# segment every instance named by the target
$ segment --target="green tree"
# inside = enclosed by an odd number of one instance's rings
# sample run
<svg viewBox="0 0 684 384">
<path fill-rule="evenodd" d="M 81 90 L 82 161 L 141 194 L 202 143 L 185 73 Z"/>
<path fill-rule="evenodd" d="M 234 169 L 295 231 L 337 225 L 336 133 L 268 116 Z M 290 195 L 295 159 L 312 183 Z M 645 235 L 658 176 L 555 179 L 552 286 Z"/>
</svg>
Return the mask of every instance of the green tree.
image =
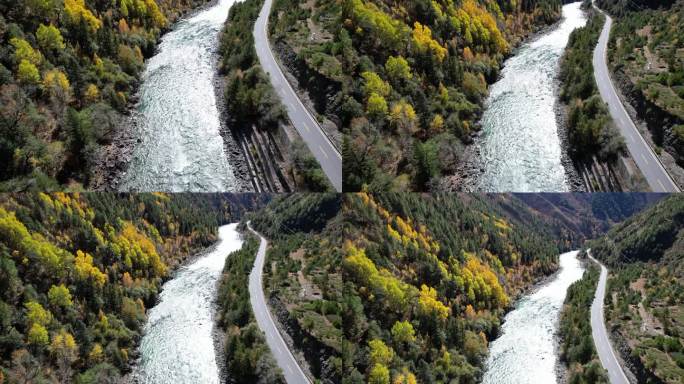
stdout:
<svg viewBox="0 0 684 384">
<path fill-rule="evenodd" d="M 390 78 L 397 80 L 410 80 L 413 76 L 411 72 L 411 69 L 406 59 L 400 56 L 396 57 L 390 56 L 386 62 L 385 68 Z"/>
<path fill-rule="evenodd" d="M 394 357 L 394 353 L 393 349 L 385 344 L 382 340 L 378 339 L 374 339 L 368 343 L 369 347 L 369 355 L 371 364 L 380 364 L 387 365 L 391 362 Z"/>
<path fill-rule="evenodd" d="M 45 50 L 60 50 L 65 48 L 64 40 L 60 32 L 57 28 L 52 25 L 45 25 L 41 24 L 38 28 L 36 35 L 37 40 L 40 47 Z"/>
<path fill-rule="evenodd" d="M 57 0 L 23 0 L 28 9 L 29 14 L 45 18 L 52 19 L 56 15 L 59 4 Z"/>
<path fill-rule="evenodd" d="M 368 384 L 390 384 L 390 374 L 389 370 L 385 365 L 381 364 L 375 364 L 372 368 L 369 374 L 368 379 Z"/>
<path fill-rule="evenodd" d="M 40 346 L 46 346 L 49 342 L 47 329 L 43 326 L 37 323 L 33 323 L 31 326 L 27 335 L 29 343 Z"/>
<path fill-rule="evenodd" d="M 40 81 L 40 75 L 38 70 L 36 66 L 27 60 L 23 59 L 20 63 L 17 70 L 17 77 L 19 81 L 25 84 L 34 85 L 38 84 Z"/>
<path fill-rule="evenodd" d="M 393 340 L 398 343 L 404 343 L 411 342 L 415 341 L 415 331 L 411 323 L 407 321 L 397 321 L 392 327 L 391 332 Z"/>
<path fill-rule="evenodd" d="M 48 292 L 48 297 L 50 304 L 55 306 L 66 307 L 70 307 L 72 304 L 72 297 L 68 289 L 63 283 L 58 286 L 52 285 Z"/>
<path fill-rule="evenodd" d="M 29 42 L 23 39 L 18 38 L 14 37 L 15 38 L 10 39 L 10 44 L 16 49 L 14 54 L 16 62 L 20 62 L 26 61 L 34 65 L 34 66 L 39 65 L 42 61 L 42 56 L 40 51 L 33 49 Z"/>
<path fill-rule="evenodd" d="M 385 97 L 389 95 L 391 91 L 391 86 L 385 81 L 376 73 L 367 71 L 360 74 L 365 81 L 364 88 L 365 95 L 369 96 L 373 94 L 377 94 Z"/>
<path fill-rule="evenodd" d="M 372 93 L 369 97 L 367 103 L 367 112 L 371 115 L 378 118 L 382 118 L 387 115 L 388 111 L 388 106 L 386 101 L 384 97 L 376 93 Z"/>
<path fill-rule="evenodd" d="M 414 154 L 413 158 L 416 171 L 416 175 L 415 179 L 417 184 L 422 188 L 434 177 L 436 176 L 439 170 L 437 147 L 432 141 L 429 141 L 424 143 L 417 142 L 414 146 Z"/>
</svg>

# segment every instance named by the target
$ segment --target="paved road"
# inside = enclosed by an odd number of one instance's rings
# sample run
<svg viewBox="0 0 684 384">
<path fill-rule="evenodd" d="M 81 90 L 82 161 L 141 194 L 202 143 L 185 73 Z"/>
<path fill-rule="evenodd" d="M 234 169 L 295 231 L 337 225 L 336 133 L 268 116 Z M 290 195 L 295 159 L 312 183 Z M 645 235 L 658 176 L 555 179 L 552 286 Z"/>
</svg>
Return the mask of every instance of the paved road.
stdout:
<svg viewBox="0 0 684 384">
<path fill-rule="evenodd" d="M 338 192 L 342 192 L 342 161 L 340 153 L 333 145 L 321 128 L 316 118 L 312 116 L 303 104 L 284 75 L 276 60 L 269 43 L 267 29 L 269 17 L 273 0 L 265 0 L 263 7 L 255 24 L 254 33 L 255 46 L 258 58 L 264 71 L 268 73 L 271 82 L 287 111 L 289 118 L 310 150 L 318 161 L 326 175 Z"/>
<path fill-rule="evenodd" d="M 275 324 L 268 308 L 263 289 L 263 275 L 262 273 L 266 257 L 266 251 L 268 243 L 266 239 L 250 227 L 248 222 L 249 230 L 260 238 L 260 243 L 253 269 L 249 277 L 249 291 L 251 304 L 259 327 L 265 334 L 267 343 L 288 384 L 310 384 L 310 382 L 299 366 L 279 332 Z"/>
<path fill-rule="evenodd" d="M 591 307 L 591 322 L 592 334 L 599 358 L 603 366 L 608 372 L 609 379 L 611 384 L 630 384 L 617 358 L 610 341 L 604 320 L 604 301 L 606 292 L 607 270 L 604 266 L 589 254 L 589 258 L 599 265 L 601 270 L 598 284 L 594 300 Z"/>
<path fill-rule="evenodd" d="M 606 21 L 593 56 L 594 75 L 602 98 L 608 104 L 609 112 L 624 138 L 630 153 L 645 177 L 651 189 L 655 192 L 679 192 L 679 188 L 669 175 L 651 148 L 641 135 L 625 109 L 611 80 L 607 64 L 607 46 L 612 25 L 611 17 L 596 8 L 606 16 Z"/>
</svg>

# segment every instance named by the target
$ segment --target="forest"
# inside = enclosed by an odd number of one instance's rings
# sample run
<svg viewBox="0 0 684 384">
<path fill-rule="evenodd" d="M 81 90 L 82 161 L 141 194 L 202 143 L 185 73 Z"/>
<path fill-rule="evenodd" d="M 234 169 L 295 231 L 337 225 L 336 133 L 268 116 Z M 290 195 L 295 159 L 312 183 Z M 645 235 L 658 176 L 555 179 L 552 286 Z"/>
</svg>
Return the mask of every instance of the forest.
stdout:
<svg viewBox="0 0 684 384">
<path fill-rule="evenodd" d="M 125 121 L 137 87 L 144 59 L 152 55 L 160 35 L 181 15 L 207 0 L 123 0 L 114 2 L 89 0 L 19 0 L 0 2 L 0 121 L 0 191 L 27 190 L 47 191 L 67 189 L 74 190 L 87 189 L 92 181 L 93 173 L 103 146 L 111 144 L 112 135 Z"/>
<path fill-rule="evenodd" d="M 393 193 L 373 194 L 345 194 L 341 199 L 333 195 L 298 195 L 277 199 L 259 212 L 249 216 L 254 226 L 271 240 L 266 262 L 273 267 L 265 271 L 265 286 L 272 294 L 269 302 L 273 312 L 306 360 L 300 365 L 308 368 L 312 376 L 332 383 L 447 382 L 476 382 L 481 379 L 489 341 L 497 337 L 502 317 L 523 291 L 557 269 L 557 256 L 560 252 L 580 247 L 586 239 L 601 236 L 614 224 L 657 202 L 662 197 L 651 194 L 549 194 L 523 195 L 413 194 Z M 593 374 L 586 370 L 585 379 Z"/>
<path fill-rule="evenodd" d="M 146 309 L 154 305 L 161 285 L 187 257 L 215 242 L 218 225 L 229 220 L 238 221 L 247 210 L 254 210 L 266 203 L 270 197 L 263 195 L 105 194 L 24 193 L 0 195 L 0 379 L 12 383 L 37 382 L 113 383 L 130 369 L 130 364 L 137 356 L 137 346 L 146 317 Z"/>
<path fill-rule="evenodd" d="M 477 123 L 487 91 L 487 85 L 496 79 L 502 62 L 523 36 L 543 26 L 551 24 L 560 18 L 561 1 L 504 1 L 482 0 L 446 1 L 322 0 L 314 3 L 298 0 L 276 0 L 272 14 L 279 16 L 270 31 L 278 52 L 310 96 L 321 121 L 331 121 L 343 135 L 344 191 L 377 190 L 428 190 L 441 176 L 453 173 L 460 162 L 463 149 L 471 140 L 471 134 L 478 130 Z"/>
<path fill-rule="evenodd" d="M 219 50 L 221 56 L 220 71 L 224 77 L 225 99 L 231 129 L 242 130 L 260 129 L 274 133 L 280 125 L 289 124 L 286 112 L 274 90 L 267 75 L 259 64 L 254 45 L 253 29 L 264 0 L 246 0 L 234 4 L 231 8 L 221 38 Z M 301 139 L 297 137 L 292 145 L 286 148 L 291 168 L 290 173 L 296 184 L 296 190 L 307 190 L 317 192 L 330 192 L 333 188 L 314 157 Z"/>
<path fill-rule="evenodd" d="M 503 315 L 523 290 L 556 270 L 558 252 L 581 244 L 587 237 L 604 233 L 612 220 L 619 221 L 651 202 L 648 197 L 621 200 L 621 195 L 606 195 L 605 199 L 556 201 L 550 196 L 543 202 L 523 199 L 513 195 L 487 195 L 443 194 L 423 195 L 394 193 L 374 194 L 359 193 L 343 195 L 295 195 L 276 199 L 262 210 L 249 216 L 254 227 L 270 239 L 264 285 L 271 293 L 270 304 L 273 313 L 295 342 L 295 348 L 303 353 L 312 376 L 334 383 L 350 383 L 476 382 L 481 379 L 489 342 L 497 336 Z M 583 225 L 562 220 L 563 208 L 587 216 Z"/>
<path fill-rule="evenodd" d="M 565 52 L 561 60 L 559 77 L 561 82 L 561 89 L 560 98 L 564 105 L 567 116 L 566 122 L 570 156 L 577 162 L 591 162 L 594 157 L 603 162 L 615 163 L 620 155 L 626 154 L 626 148 L 624 140 L 614 124 L 600 95 L 594 77 L 594 71 L 592 61 L 593 52 L 604 24 L 606 18 L 589 7 L 589 3 L 585 1 L 584 5 L 590 15 L 587 25 L 572 32 Z"/>
<path fill-rule="evenodd" d="M 595 348 L 590 321 L 590 311 L 599 277 L 599 268 L 586 257 L 586 251 L 580 256 L 587 266 L 582 279 L 572 284 L 569 288 L 561 314 L 559 330 L 561 354 L 561 358 L 568 370 L 567 382 L 571 384 L 608 383 L 608 379 L 599 359 Z"/>
<path fill-rule="evenodd" d="M 390 7 L 390 2 L 354 0 L 343 3 L 341 27 L 335 33 L 338 52 L 345 52 L 343 68 L 348 79 L 342 88 L 338 116 L 344 132 L 343 158 L 345 190 L 431 190 L 442 175 L 453 174 L 462 158 L 464 145 L 471 143 L 473 133 L 479 129 L 478 122 L 489 83 L 496 80 L 502 62 L 521 37 L 537 28 L 555 22 L 560 15 L 560 1 L 484 1 L 466 0 L 461 2 L 435 1 L 400 2 L 398 7 Z"/>
<path fill-rule="evenodd" d="M 148 309 L 156 303 L 161 285 L 186 258 L 215 242 L 219 223 L 251 220 L 253 227 L 269 239 L 264 284 L 272 314 L 292 339 L 311 376 L 336 383 L 478 382 L 482 375 L 489 342 L 497 337 L 503 316 L 525 290 L 557 269 L 557 254 L 605 232 L 608 227 L 648 205 L 656 204 L 650 214 L 626 220 L 623 227 L 659 225 L 657 232 L 638 232 L 636 241 L 615 240 L 621 244 L 641 244 L 655 238 L 671 250 L 682 245 L 668 239 L 681 228 L 681 200 L 644 194 L 568 195 L 543 195 L 401 194 L 296 194 L 275 196 L 246 194 L 26 194 L 0 196 L 0 378 L 7 381 L 99 383 L 124 377 L 139 354 L 138 345 Z M 245 231 L 243 248 L 227 256 L 218 289 L 217 325 L 225 334 L 223 362 L 232 382 L 282 382 L 283 378 L 254 319 L 246 286 L 258 245 L 257 239 Z M 680 285 L 670 284 L 663 290 L 647 285 L 650 301 L 675 308 L 683 291 Z M 646 276 L 675 280 L 681 271 L 681 259 L 667 257 L 675 267 L 666 272 L 652 267 Z M 567 348 L 566 357 L 571 364 L 588 362 L 581 343 Z M 676 360 L 681 355 L 671 336 L 654 339 Z M 572 295 L 567 305 L 583 306 L 585 286 Z M 580 311 L 573 311 L 568 324 L 581 324 Z M 577 381 L 595 374 L 594 369 L 581 369 Z M 673 319 L 664 332 L 679 332 L 679 325 Z M 587 327 L 568 328 L 568 334 L 581 335 Z M 664 319 L 672 314 L 664 309 L 656 315 Z M 596 243 L 597 253 L 604 257 L 601 245 Z"/>
<path fill-rule="evenodd" d="M 624 15 L 630 12 L 641 11 L 649 9 L 667 9 L 677 2 L 679 0 L 596 0 L 597 4 L 600 8 L 605 10 L 612 14 L 620 16 Z"/>
<path fill-rule="evenodd" d="M 625 357 L 638 379 L 645 382 L 678 383 L 684 375 L 684 347 L 682 340 L 684 325 L 681 321 L 682 305 L 684 301 L 684 220 L 684 198 L 676 194 L 662 200 L 654 206 L 616 226 L 604 236 L 588 244 L 594 256 L 609 267 L 611 274 L 608 281 L 607 296 L 616 298 L 606 302 L 605 310 L 608 327 L 613 329 L 613 342 L 628 345 L 629 352 Z"/>
</svg>

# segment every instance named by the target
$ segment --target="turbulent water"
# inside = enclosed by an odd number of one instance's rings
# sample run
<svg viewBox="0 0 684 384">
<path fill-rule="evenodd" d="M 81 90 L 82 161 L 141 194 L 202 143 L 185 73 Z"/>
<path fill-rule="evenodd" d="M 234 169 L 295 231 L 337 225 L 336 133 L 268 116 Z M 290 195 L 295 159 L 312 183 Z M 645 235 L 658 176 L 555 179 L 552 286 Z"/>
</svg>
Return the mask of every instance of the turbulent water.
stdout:
<svg viewBox="0 0 684 384">
<path fill-rule="evenodd" d="M 559 60 L 567 44 L 570 33 L 575 29 L 586 24 L 586 19 L 577 2 L 563 6 L 563 19 L 559 26 L 535 40 L 522 46 L 505 64 L 501 79 L 491 86 L 481 123 L 483 133 L 477 144 L 480 148 L 480 167 L 485 170 L 476 183 L 476 190 L 496 192 L 511 191 L 522 192 L 545 191 L 563 192 L 570 189 L 561 159 L 562 152 L 554 109 L 556 97 L 554 80 L 559 69 Z"/>
<path fill-rule="evenodd" d="M 490 354 L 487 361 L 483 383 L 488 384 L 503 383 L 520 384 L 527 383 L 532 384 L 543 383 L 547 384 L 556 382 L 556 346 L 554 338 L 558 324 L 559 315 L 569 286 L 582 277 L 583 269 L 577 258 L 577 251 L 560 255 L 560 270 L 551 281 L 533 293 L 522 298 L 518 303 L 516 309 L 506 315 L 502 329 L 502 335 L 490 344 Z"/>
<path fill-rule="evenodd" d="M 148 60 L 142 79 L 139 104 L 135 116 L 135 134 L 139 142 L 121 186 L 122 190 L 151 191 L 236 191 L 236 178 L 225 153 L 223 140 L 220 134 L 220 118 L 213 82 L 216 68 L 218 36 L 234 0 L 219 0 L 217 4 L 198 13 L 193 17 L 178 22 L 174 29 L 163 37 L 157 54 Z"/>
<path fill-rule="evenodd" d="M 222 271 L 226 257 L 230 253 L 241 248 L 242 242 L 236 230 L 237 224 L 230 224 L 219 228 L 220 241 L 214 249 L 191 264 L 180 269 L 174 278 L 163 285 L 159 303 L 148 312 L 148 319 L 140 346 L 141 358 L 133 373 L 134 382 L 150 384 L 161 383 L 189 384 L 194 383 L 219 383 L 220 378 L 215 353 L 213 335 L 213 304 L 216 295 L 217 283 Z"/>
</svg>

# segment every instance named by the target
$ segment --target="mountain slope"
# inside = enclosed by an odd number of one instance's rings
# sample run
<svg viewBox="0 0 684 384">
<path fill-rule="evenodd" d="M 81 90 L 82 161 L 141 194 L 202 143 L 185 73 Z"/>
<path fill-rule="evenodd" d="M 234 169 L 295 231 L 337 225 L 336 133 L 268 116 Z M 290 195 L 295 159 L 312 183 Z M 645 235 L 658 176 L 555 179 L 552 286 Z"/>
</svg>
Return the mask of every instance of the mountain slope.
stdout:
<svg viewBox="0 0 684 384">
<path fill-rule="evenodd" d="M 480 0 L 448 1 L 322 0 L 313 2 L 302 0 L 279 0 L 274 3 L 271 32 L 278 55 L 302 90 L 324 127 L 334 137 L 342 136 L 344 191 L 360 191 L 365 184 L 374 190 L 424 190 L 440 175 L 453 173 L 458 165 L 464 145 L 471 141 L 470 135 L 478 129 L 476 123 L 481 111 L 487 85 L 495 80 L 504 58 L 521 38 L 537 28 L 553 23 L 560 17 L 560 1 L 506 1 Z"/>
<path fill-rule="evenodd" d="M 570 247 L 576 248 L 582 245 L 584 240 L 594 238 L 603 234 L 613 225 L 624 220 L 661 199 L 667 195 L 648 193 L 601 193 L 587 194 L 583 193 L 563 194 L 541 194 L 515 194 L 516 198 L 523 202 L 539 215 L 545 218 L 551 224 L 550 228 L 556 228 L 557 237 L 568 240 Z M 513 206 L 507 210 L 511 212 L 525 212 Z"/>
<path fill-rule="evenodd" d="M 684 0 L 653 1 L 647 0 L 632 1 L 616 0 L 599 0 L 596 5 L 616 16 L 609 43 L 608 59 L 613 78 L 627 102 L 633 107 L 638 120 L 642 121 L 647 128 L 647 139 L 651 145 L 658 148 L 658 156 L 677 183 L 684 180 L 684 100 L 684 43 L 681 38 L 681 31 L 684 27 Z"/>
<path fill-rule="evenodd" d="M 110 145 L 115 133 L 120 129 L 137 86 L 144 58 L 153 55 L 159 36 L 182 14 L 206 2 L 206 0 L 124 0 L 115 2 L 88 0 L 26 0 L 0 3 L 0 108 L 0 190 L 55 190 L 67 187 L 78 189 L 100 182 L 94 172 L 102 147 Z"/>
<path fill-rule="evenodd" d="M 582 195 L 570 195 L 565 204 L 563 195 L 539 197 L 545 202 L 526 202 L 517 195 L 419 194 L 360 194 L 334 195 L 295 195 L 281 198 L 250 218 L 255 227 L 269 238 L 270 244 L 264 274 L 266 291 L 272 293 L 269 304 L 294 348 L 301 352 L 300 365 L 325 383 L 356 383 L 387 380 L 427 382 L 457 380 L 470 383 L 481 377 L 488 342 L 497 336 L 501 319 L 516 297 L 538 280 L 555 271 L 559 250 L 579 245 L 590 234 L 604 233 L 610 219 L 619 221 L 650 201 L 646 195 L 620 200 L 618 195 L 595 204 L 600 214 L 592 214 L 592 199 Z M 570 221 L 571 211 L 586 216 L 583 221 Z"/>
<path fill-rule="evenodd" d="M 613 339 L 632 372 L 641 381 L 676 383 L 684 376 L 684 323 L 682 319 L 684 295 L 684 198 L 678 194 L 670 196 L 649 209 L 629 219 L 609 231 L 607 235 L 589 244 L 593 255 L 609 267 L 611 274 L 608 284 L 607 296 L 613 298 L 606 301 L 606 318 L 609 328 L 613 329 Z"/>
<path fill-rule="evenodd" d="M 145 321 L 145 309 L 154 305 L 162 282 L 169 277 L 173 269 L 191 255 L 214 242 L 218 225 L 228 220 L 238 221 L 245 210 L 253 210 L 268 200 L 268 196 L 248 195 L 81 194 L 40 194 L 0 195 L 0 351 L 0 377 L 12 382 L 69 382 L 90 383 L 113 382 L 129 369 L 129 364 L 137 355 L 136 347 Z"/>
</svg>

